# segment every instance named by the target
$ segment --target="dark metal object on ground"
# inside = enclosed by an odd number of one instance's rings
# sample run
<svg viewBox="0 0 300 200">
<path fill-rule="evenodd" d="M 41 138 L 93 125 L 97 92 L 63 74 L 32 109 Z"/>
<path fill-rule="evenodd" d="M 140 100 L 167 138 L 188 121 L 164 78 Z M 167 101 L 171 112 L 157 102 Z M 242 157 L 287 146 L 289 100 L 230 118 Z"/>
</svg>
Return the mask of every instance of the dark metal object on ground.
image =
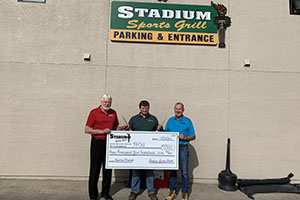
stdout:
<svg viewBox="0 0 300 200">
<path fill-rule="evenodd" d="M 260 185 L 242 186 L 238 189 L 245 194 L 251 199 L 254 199 L 253 195 L 256 194 L 275 193 L 287 193 L 300 194 L 300 185 L 298 184 L 270 184 L 266 185 Z"/>
<path fill-rule="evenodd" d="M 290 178 L 291 178 L 295 175 L 292 173 L 290 173 L 287 177 L 274 179 L 239 179 L 238 178 L 237 183 L 239 187 L 244 186 L 259 185 L 276 184 L 287 184 L 291 182 Z"/>
<path fill-rule="evenodd" d="M 219 184 L 218 187 L 223 190 L 228 191 L 235 191 L 237 190 L 237 186 L 236 184 L 237 180 L 237 176 L 233 173 L 231 172 L 230 167 L 230 138 L 228 138 L 227 143 L 227 150 L 226 165 L 226 169 L 220 172 L 218 176 L 218 180 Z"/>
</svg>

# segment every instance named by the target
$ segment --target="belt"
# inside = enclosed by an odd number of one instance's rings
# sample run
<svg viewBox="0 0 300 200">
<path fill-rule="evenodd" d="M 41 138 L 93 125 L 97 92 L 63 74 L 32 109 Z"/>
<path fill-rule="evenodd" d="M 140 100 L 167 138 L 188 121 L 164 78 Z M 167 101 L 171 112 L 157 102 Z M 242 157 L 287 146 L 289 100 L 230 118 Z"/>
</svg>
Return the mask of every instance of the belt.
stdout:
<svg viewBox="0 0 300 200">
<path fill-rule="evenodd" d="M 187 146 L 187 144 L 179 144 L 179 147 L 183 147 Z"/>
<path fill-rule="evenodd" d="M 107 141 L 105 140 L 93 137 L 92 138 L 93 140 L 100 141 Z"/>
</svg>

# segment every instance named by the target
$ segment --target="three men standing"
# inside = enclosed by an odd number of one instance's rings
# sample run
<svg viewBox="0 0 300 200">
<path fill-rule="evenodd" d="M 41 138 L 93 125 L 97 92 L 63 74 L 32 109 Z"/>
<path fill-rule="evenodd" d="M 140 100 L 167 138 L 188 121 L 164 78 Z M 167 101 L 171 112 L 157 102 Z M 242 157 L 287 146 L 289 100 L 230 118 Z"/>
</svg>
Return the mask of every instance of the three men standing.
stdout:
<svg viewBox="0 0 300 200">
<path fill-rule="evenodd" d="M 94 200 L 98 199 L 98 183 L 101 166 L 103 166 L 103 175 L 101 196 L 106 200 L 114 200 L 109 194 L 111 183 L 112 169 L 105 169 L 106 143 L 106 136 L 113 130 L 121 130 L 129 126 L 129 129 L 135 131 L 153 131 L 162 130 L 162 125 L 159 124 L 157 118 L 149 113 L 150 106 L 149 102 L 144 100 L 139 103 L 140 112 L 132 117 L 127 125 L 120 128 L 116 111 L 112 109 L 111 110 L 112 98 L 109 94 L 104 94 L 101 100 L 101 106 L 90 111 L 85 128 L 85 134 L 91 134 L 90 162 L 89 185 L 89 194 L 90 200 Z M 177 102 L 174 107 L 175 116 L 171 117 L 166 124 L 165 131 L 170 132 L 179 132 L 179 163 L 182 176 L 182 200 L 188 200 L 189 182 L 189 169 L 188 171 L 189 154 L 188 145 L 190 141 L 195 139 L 195 134 L 193 125 L 191 120 L 183 115 L 184 110 L 184 106 L 181 102 Z M 140 190 L 141 176 L 141 172 L 146 172 L 146 181 L 148 193 L 150 200 L 158 200 L 154 187 L 154 170 L 144 170 L 134 169 L 132 173 L 131 192 L 128 200 L 135 200 Z M 177 190 L 177 170 L 169 170 L 169 185 L 170 193 L 166 198 L 166 200 L 172 200 L 176 198 Z"/>
</svg>

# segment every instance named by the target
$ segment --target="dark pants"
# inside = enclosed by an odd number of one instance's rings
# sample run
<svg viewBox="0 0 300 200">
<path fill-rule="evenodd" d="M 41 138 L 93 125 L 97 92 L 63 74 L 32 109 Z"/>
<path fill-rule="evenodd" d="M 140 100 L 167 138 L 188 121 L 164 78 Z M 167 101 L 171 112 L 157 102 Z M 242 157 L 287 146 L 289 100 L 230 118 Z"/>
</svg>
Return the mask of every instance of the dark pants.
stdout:
<svg viewBox="0 0 300 200">
<path fill-rule="evenodd" d="M 97 199 L 98 197 L 98 183 L 101 166 L 103 165 L 103 170 L 102 189 L 101 194 L 102 196 L 110 194 L 109 193 L 111 182 L 112 170 L 110 169 L 106 169 L 105 166 L 106 146 L 106 142 L 107 141 L 103 140 L 96 139 L 92 137 L 91 143 L 90 156 L 90 164 L 89 185 L 89 193 L 90 199 Z"/>
</svg>

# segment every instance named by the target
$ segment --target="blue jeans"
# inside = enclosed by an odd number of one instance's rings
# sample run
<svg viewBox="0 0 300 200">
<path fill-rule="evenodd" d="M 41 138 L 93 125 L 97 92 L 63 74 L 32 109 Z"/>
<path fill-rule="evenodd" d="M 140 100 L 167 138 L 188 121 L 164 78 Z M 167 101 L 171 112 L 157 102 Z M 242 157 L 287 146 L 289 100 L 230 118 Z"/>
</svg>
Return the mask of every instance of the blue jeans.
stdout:
<svg viewBox="0 0 300 200">
<path fill-rule="evenodd" d="M 140 190 L 141 176 L 141 174 L 140 176 L 142 170 L 134 169 L 132 171 L 132 177 L 131 188 L 133 193 L 138 194 Z M 145 170 L 146 174 L 146 183 L 149 196 L 150 194 L 155 194 L 154 185 L 154 174 L 153 170 Z"/>
<path fill-rule="evenodd" d="M 182 193 L 188 193 L 189 191 L 189 173 L 188 169 L 189 159 L 189 154 L 188 145 L 183 146 L 185 147 L 179 147 L 179 167 L 181 171 L 182 178 L 181 179 L 182 183 L 181 188 Z M 177 170 L 170 170 L 169 173 L 169 189 L 177 191 Z"/>
</svg>

